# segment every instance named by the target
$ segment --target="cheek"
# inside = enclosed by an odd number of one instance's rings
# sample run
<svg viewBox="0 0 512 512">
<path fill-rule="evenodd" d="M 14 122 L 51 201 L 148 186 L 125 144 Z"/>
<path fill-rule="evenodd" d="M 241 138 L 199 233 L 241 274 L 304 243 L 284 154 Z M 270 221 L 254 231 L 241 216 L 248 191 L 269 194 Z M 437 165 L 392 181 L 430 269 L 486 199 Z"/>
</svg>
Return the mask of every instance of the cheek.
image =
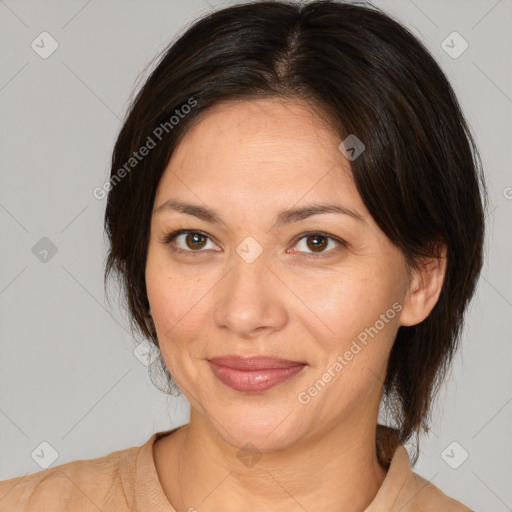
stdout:
<svg viewBox="0 0 512 512">
<path fill-rule="evenodd" d="M 173 347 L 173 353 L 177 354 L 176 348 L 192 352 L 196 343 L 201 339 L 199 332 L 206 324 L 206 320 L 212 316 L 208 312 L 207 301 L 200 301 L 202 294 L 178 293 L 174 290 L 166 288 L 153 291 L 151 302 L 152 306 L 152 315 L 162 352 Z"/>
<path fill-rule="evenodd" d="M 347 271 L 328 274 L 321 276 L 317 275 L 315 279 L 296 279 L 294 290 L 307 308 L 302 308 L 308 317 L 314 312 L 314 325 L 326 333 L 328 342 L 334 349 L 344 345 L 366 328 L 373 326 L 379 319 L 381 314 L 385 314 L 400 295 L 395 289 L 395 285 L 387 279 L 371 269 L 367 268 L 362 271 Z M 383 331 L 389 329 L 390 321 L 385 327 Z"/>
<path fill-rule="evenodd" d="M 346 274 L 335 282 L 331 281 L 329 293 L 309 292 L 310 307 L 322 321 L 315 320 L 314 327 L 309 318 L 303 318 L 303 325 L 310 330 L 312 345 L 309 350 L 311 354 L 316 354 L 316 368 L 310 382 L 313 392 L 322 397 L 316 402 L 317 412 L 326 416 L 326 422 L 333 410 L 346 411 L 350 408 L 357 408 L 370 395 L 375 397 L 384 378 L 388 359 L 396 334 L 400 309 L 399 294 L 391 282 L 373 275 L 356 279 L 354 274 L 350 280 Z"/>
<path fill-rule="evenodd" d="M 309 304 L 311 308 L 322 321 L 315 320 L 314 324 L 307 318 L 302 319 L 305 329 L 309 329 L 312 346 L 309 351 L 317 354 L 315 374 L 311 381 L 312 385 L 318 378 L 322 382 L 328 382 L 329 390 L 318 403 L 318 407 L 337 407 L 344 403 L 346 407 L 355 407 L 364 400 L 368 393 L 373 393 L 384 379 L 387 362 L 396 334 L 400 305 L 395 299 L 400 298 L 396 288 L 396 283 L 368 271 L 366 274 L 346 273 L 330 279 L 330 285 L 324 287 L 325 293 L 320 293 L 318 288 L 311 288 L 308 292 Z"/>
<path fill-rule="evenodd" d="M 149 252 L 145 275 L 148 298 L 151 305 L 153 319 L 158 332 L 163 336 L 164 341 L 167 336 L 172 336 L 172 332 L 184 321 L 201 309 L 201 297 L 204 293 L 204 286 L 199 276 L 193 276 L 192 266 L 187 274 L 179 273 L 169 263 L 169 259 L 160 251 Z"/>
<path fill-rule="evenodd" d="M 165 264 L 158 264 L 155 257 L 152 261 L 149 257 L 146 269 L 146 287 L 149 301 L 151 305 L 152 315 L 163 359 L 171 374 L 179 384 L 196 376 L 198 370 L 195 366 L 196 357 L 200 357 L 205 348 L 206 337 L 201 331 L 206 328 L 211 317 L 211 307 L 209 303 L 207 291 L 216 283 L 208 284 L 205 279 L 193 275 L 192 266 L 187 275 L 177 272 L 175 268 L 170 268 Z"/>
</svg>

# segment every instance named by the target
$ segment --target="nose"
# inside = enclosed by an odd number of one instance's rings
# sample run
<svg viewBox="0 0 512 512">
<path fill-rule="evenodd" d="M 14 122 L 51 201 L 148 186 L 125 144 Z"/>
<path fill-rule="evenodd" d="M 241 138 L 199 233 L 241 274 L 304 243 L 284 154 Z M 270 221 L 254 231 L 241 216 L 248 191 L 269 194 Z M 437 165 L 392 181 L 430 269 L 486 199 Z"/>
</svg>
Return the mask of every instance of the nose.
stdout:
<svg viewBox="0 0 512 512">
<path fill-rule="evenodd" d="M 227 274 L 214 289 L 214 302 L 213 317 L 215 324 L 218 328 L 230 330 L 234 337 L 249 339 L 268 331 L 281 330 L 286 324 L 288 318 L 285 287 L 280 280 L 276 278 L 275 271 L 269 267 L 269 262 L 263 253 L 256 260 L 249 263 L 237 254 L 233 255 L 233 262 Z"/>
</svg>

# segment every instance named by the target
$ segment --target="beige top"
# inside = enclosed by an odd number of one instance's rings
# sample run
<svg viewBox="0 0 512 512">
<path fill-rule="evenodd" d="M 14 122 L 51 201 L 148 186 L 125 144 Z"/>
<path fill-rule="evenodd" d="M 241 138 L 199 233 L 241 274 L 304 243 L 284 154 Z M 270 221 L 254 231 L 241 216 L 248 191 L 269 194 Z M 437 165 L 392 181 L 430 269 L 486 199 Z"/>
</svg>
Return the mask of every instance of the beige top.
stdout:
<svg viewBox="0 0 512 512">
<path fill-rule="evenodd" d="M 154 433 L 144 445 L 113 452 L 100 458 L 73 461 L 21 477 L 0 481 L 0 512 L 122 512 L 126 511 L 149 512 L 176 512 L 169 502 L 160 484 L 153 457 L 153 444 L 156 439 L 172 432 L 176 429 Z M 382 465 L 387 468 L 387 474 L 372 503 L 366 508 L 364 512 L 423 512 L 427 511 L 460 512 L 472 512 L 469 508 L 445 495 L 440 489 L 412 471 L 407 450 L 391 438 L 392 430 L 378 424 L 377 433 L 377 454 Z"/>
</svg>

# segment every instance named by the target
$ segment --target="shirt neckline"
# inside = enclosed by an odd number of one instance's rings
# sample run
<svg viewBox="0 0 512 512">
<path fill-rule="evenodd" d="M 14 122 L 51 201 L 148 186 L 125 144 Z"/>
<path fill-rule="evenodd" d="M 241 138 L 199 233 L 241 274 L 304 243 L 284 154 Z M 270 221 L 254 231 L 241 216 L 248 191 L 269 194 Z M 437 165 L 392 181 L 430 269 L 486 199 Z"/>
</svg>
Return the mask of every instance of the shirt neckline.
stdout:
<svg viewBox="0 0 512 512">
<path fill-rule="evenodd" d="M 377 451 L 381 464 L 387 468 L 386 476 L 377 493 L 364 512 L 377 512 L 383 510 L 391 510 L 391 506 L 395 503 L 402 489 L 412 474 L 408 453 L 402 444 L 398 443 L 395 430 L 381 425 L 377 425 L 377 434 L 376 439 Z M 167 430 L 153 433 L 146 443 L 140 447 L 136 459 L 136 472 L 134 493 L 136 504 L 136 510 L 143 512 L 176 512 L 165 494 L 160 482 L 154 461 L 153 446 L 156 440 L 174 432 L 185 425 Z"/>
</svg>

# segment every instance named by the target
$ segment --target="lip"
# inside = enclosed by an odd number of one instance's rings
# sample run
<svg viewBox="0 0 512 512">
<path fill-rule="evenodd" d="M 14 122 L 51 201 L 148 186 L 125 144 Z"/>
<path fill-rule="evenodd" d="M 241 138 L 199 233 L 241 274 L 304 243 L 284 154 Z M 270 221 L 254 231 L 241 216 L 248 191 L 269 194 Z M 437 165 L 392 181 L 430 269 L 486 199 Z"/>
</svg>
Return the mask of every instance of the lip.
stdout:
<svg viewBox="0 0 512 512">
<path fill-rule="evenodd" d="M 242 357 L 235 355 L 229 355 L 215 358 L 208 360 L 213 373 L 221 382 L 237 391 L 246 392 L 262 392 L 272 388 L 292 378 L 304 369 L 307 365 L 306 363 L 271 357 L 255 356 L 257 357 Z"/>
<path fill-rule="evenodd" d="M 239 370 L 250 370 L 273 369 L 279 369 L 292 367 L 306 364 L 305 362 L 299 361 L 295 361 L 279 358 L 267 356 L 254 356 L 244 357 L 234 354 L 216 357 L 209 359 L 210 362 L 220 365 Z"/>
</svg>

